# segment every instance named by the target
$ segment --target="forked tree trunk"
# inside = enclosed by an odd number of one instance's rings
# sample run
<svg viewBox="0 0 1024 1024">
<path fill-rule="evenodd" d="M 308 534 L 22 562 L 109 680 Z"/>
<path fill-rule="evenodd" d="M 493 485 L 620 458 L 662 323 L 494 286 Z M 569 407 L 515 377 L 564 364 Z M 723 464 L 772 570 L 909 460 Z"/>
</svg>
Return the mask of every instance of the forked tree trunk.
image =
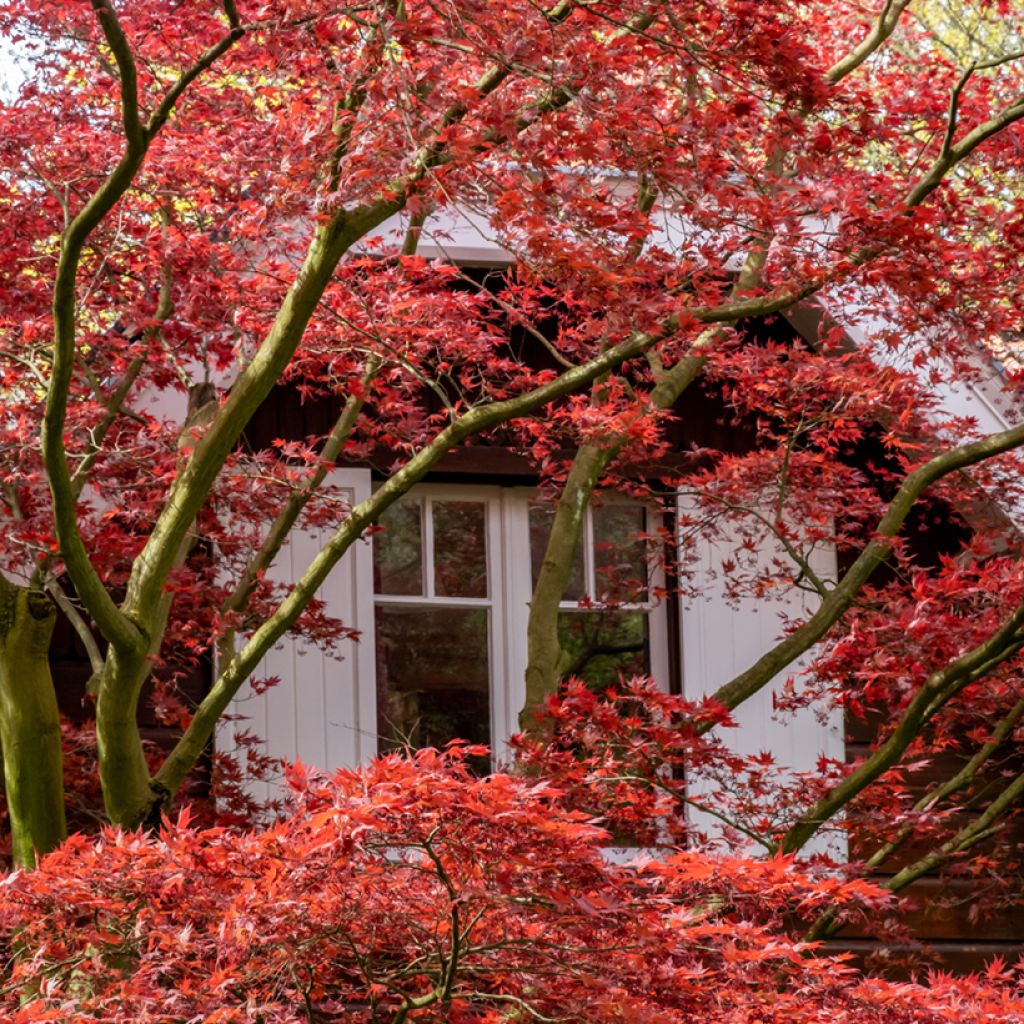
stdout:
<svg viewBox="0 0 1024 1024">
<path fill-rule="evenodd" d="M 43 594 L 11 583 L 0 575 L 0 743 L 2 749 L 6 798 L 10 819 L 14 863 L 27 868 L 34 865 L 38 856 L 50 851 L 66 838 L 61 731 L 58 708 L 49 663 L 49 647 L 56 616 L 54 605 Z"/>
</svg>

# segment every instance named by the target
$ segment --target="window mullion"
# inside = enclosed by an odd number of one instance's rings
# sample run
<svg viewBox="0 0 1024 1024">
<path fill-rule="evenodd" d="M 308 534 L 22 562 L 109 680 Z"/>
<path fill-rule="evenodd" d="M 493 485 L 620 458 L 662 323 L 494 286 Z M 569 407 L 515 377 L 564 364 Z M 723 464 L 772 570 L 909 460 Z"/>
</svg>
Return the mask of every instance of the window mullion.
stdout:
<svg viewBox="0 0 1024 1024">
<path fill-rule="evenodd" d="M 594 547 L 594 533 L 592 507 L 589 503 L 584 511 L 583 529 L 580 542 L 583 547 L 584 567 L 584 593 L 592 602 L 596 602 L 598 596 L 597 592 Z"/>
<path fill-rule="evenodd" d="M 424 583 L 424 597 L 430 599 L 435 598 L 435 573 L 433 515 L 433 500 L 424 498 L 423 503 L 423 561 Z"/>
<path fill-rule="evenodd" d="M 424 607 L 446 607 L 487 608 L 491 607 L 493 602 L 490 598 L 466 598 L 439 596 L 426 597 L 418 595 L 378 595 L 374 596 L 375 604 L 387 604 Z"/>
</svg>

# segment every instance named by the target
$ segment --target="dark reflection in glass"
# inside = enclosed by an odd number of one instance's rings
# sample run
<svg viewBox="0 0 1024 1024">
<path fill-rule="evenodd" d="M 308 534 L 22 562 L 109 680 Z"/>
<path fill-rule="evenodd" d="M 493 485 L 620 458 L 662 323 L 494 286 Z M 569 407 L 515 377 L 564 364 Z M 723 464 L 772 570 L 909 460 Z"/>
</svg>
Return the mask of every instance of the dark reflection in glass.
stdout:
<svg viewBox="0 0 1024 1024">
<path fill-rule="evenodd" d="M 592 510 L 594 536 L 597 601 L 638 602 L 647 601 L 647 572 L 645 542 L 639 537 L 645 528 L 645 510 L 639 506 L 609 504 Z"/>
<path fill-rule="evenodd" d="M 434 501 L 432 505 L 434 561 L 434 579 L 435 593 L 440 596 L 487 598 L 486 510 L 484 503 L 460 501 Z"/>
<path fill-rule="evenodd" d="M 404 499 L 395 503 L 381 516 L 380 524 L 384 529 L 373 536 L 374 568 L 374 588 L 376 593 L 394 595 L 423 595 L 422 546 L 422 502 L 411 499 Z"/>
<path fill-rule="evenodd" d="M 378 731 L 382 750 L 406 747 L 442 746 L 453 738 L 490 745 L 488 609 L 482 608 L 411 607 L 379 605 L 376 610 L 376 644 Z"/>
<path fill-rule="evenodd" d="M 532 582 L 536 585 L 545 554 L 555 510 L 549 506 L 531 504 L 529 508 L 529 523 Z M 585 580 L 584 558 L 581 542 L 576 551 L 572 572 L 563 599 L 577 601 L 583 599 L 586 591 Z"/>
<path fill-rule="evenodd" d="M 558 626 L 560 644 L 571 658 L 566 675 L 582 678 L 591 688 L 600 691 L 619 682 L 621 677 L 650 674 L 648 615 L 644 613 L 604 610 L 560 611 Z"/>
</svg>

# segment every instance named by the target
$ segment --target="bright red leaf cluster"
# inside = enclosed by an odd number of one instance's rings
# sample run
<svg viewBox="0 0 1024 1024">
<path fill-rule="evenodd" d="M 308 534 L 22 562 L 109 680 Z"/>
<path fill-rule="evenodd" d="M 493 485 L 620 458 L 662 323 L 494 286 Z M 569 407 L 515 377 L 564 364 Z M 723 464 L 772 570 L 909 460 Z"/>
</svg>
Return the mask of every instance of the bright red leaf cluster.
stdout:
<svg viewBox="0 0 1024 1024">
<path fill-rule="evenodd" d="M 463 761 L 471 749 L 381 758 L 364 769 L 327 778 L 296 772 L 297 807 L 290 817 L 262 831 L 196 830 L 184 815 L 157 837 L 109 830 L 98 839 L 74 838 L 30 872 L 10 874 L 0 886 L 0 916 L 7 969 L 1 990 L 6 1016 L 12 1023 L 89 1021 L 117 1024 L 203 1020 L 208 1024 L 408 1021 L 492 1024 L 525 1020 L 625 1024 L 813 1024 L 1003 1024 L 1024 1018 L 1024 1003 L 998 965 L 987 979 L 932 978 L 929 986 L 865 980 L 838 957 L 812 956 L 812 948 L 785 936 L 785 924 L 829 907 L 876 903 L 882 897 L 869 883 L 803 875 L 787 860 L 716 859 L 695 851 L 617 866 L 602 852 L 609 835 L 586 815 L 566 807 L 557 782 L 504 775 L 474 778 Z"/>
</svg>

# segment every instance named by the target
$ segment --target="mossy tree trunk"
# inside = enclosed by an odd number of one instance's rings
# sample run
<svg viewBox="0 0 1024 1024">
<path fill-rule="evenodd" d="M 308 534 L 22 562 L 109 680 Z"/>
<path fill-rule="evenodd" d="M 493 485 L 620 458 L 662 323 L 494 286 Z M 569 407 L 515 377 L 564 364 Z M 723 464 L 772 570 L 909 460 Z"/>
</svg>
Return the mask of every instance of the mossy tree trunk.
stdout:
<svg viewBox="0 0 1024 1024">
<path fill-rule="evenodd" d="M 35 864 L 37 857 L 56 847 L 66 836 L 60 720 L 48 655 L 57 610 L 44 594 L 13 584 L 0 575 L 0 743 L 2 747 L 5 790 L 10 819 L 14 863 L 27 868 Z"/>
</svg>

